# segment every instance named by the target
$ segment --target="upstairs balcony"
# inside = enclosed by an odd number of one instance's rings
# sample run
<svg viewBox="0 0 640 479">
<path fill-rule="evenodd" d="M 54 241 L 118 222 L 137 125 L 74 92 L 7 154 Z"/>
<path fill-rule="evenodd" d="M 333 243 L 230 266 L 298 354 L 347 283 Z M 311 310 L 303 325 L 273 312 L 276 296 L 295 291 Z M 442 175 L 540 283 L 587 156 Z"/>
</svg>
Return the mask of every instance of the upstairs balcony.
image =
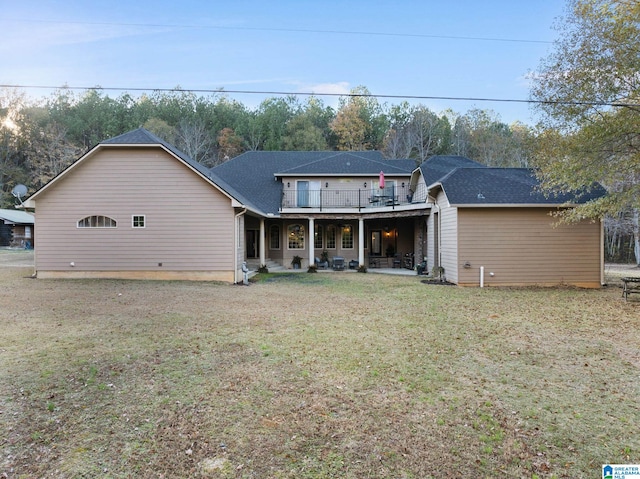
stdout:
<svg viewBox="0 0 640 479">
<path fill-rule="evenodd" d="M 392 210 L 409 206 L 424 204 L 427 196 L 426 188 L 421 185 L 412 193 L 408 184 L 404 186 L 393 186 L 382 189 L 375 188 L 347 189 L 333 189 L 327 188 L 304 190 L 284 190 L 282 195 L 281 212 L 296 212 L 302 210 L 324 212 L 351 210 L 357 211 L 378 209 L 383 210 Z"/>
</svg>

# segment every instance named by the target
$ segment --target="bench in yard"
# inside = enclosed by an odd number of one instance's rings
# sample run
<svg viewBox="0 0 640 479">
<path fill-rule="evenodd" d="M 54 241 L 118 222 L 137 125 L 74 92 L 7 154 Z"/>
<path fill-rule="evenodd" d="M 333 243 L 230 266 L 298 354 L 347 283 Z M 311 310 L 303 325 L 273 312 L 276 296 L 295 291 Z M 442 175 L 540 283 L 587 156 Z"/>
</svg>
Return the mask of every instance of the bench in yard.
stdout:
<svg viewBox="0 0 640 479">
<path fill-rule="evenodd" d="M 640 277 L 625 277 L 621 279 L 623 283 L 623 289 L 622 296 L 627 300 L 629 294 L 633 294 L 635 293 L 640 294 Z"/>
</svg>

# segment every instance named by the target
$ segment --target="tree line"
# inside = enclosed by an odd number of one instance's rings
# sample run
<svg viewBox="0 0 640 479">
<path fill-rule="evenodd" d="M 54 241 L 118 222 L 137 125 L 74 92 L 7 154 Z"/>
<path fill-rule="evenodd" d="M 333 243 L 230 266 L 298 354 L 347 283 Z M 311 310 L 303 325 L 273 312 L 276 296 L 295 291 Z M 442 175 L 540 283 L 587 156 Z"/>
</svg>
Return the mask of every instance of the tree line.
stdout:
<svg viewBox="0 0 640 479">
<path fill-rule="evenodd" d="M 567 0 L 566 14 L 556 26 L 559 34 L 552 52 L 543 60 L 532 78 L 531 96 L 537 103 L 541 119 L 536 128 L 537 144 L 535 159 L 538 175 L 545 190 L 552 192 L 578 191 L 598 182 L 608 190 L 608 196 L 563 212 L 563 219 L 569 221 L 585 218 L 604 218 L 607 234 L 605 244 L 608 257 L 619 258 L 627 261 L 635 256 L 635 262 L 640 268 L 640 74 L 640 2 L 625 0 Z"/>
<path fill-rule="evenodd" d="M 45 98 L 33 99 L 20 90 L 0 90 L 0 207 L 12 207 L 16 202 L 10 192 L 18 182 L 27 185 L 31 194 L 52 179 L 83 154 L 101 141 L 142 126 L 178 148 L 203 165 L 212 167 L 249 150 L 380 150 L 388 159 L 413 158 L 417 166 L 432 155 L 462 155 L 492 167 L 546 167 L 550 142 L 548 129 L 533 128 L 522 123 L 506 124 L 491 110 L 474 109 L 462 114 L 449 110 L 437 113 L 420 104 L 403 103 L 391 105 L 381 103 L 364 87 L 359 87 L 340 99 L 336 108 L 327 105 L 318 97 L 299 98 L 294 96 L 267 98 L 252 110 L 222 92 L 205 96 L 177 88 L 171 91 L 158 91 L 136 97 L 126 92 L 114 98 L 99 88 L 78 92 L 63 87 Z M 606 258 L 632 262 L 636 245 L 637 217 L 625 210 L 606 214 Z"/>
<path fill-rule="evenodd" d="M 101 141 L 142 126 L 206 166 L 214 166 L 249 150 L 380 150 L 386 158 L 412 158 L 419 164 L 434 154 L 462 154 L 489 166 L 525 166 L 529 164 L 531 130 L 522 124 L 506 125 L 493 111 L 473 110 L 463 114 L 448 111 L 438 114 L 423 105 L 411 105 L 406 102 L 396 105 L 381 104 L 362 86 L 340 99 L 337 109 L 327 106 L 320 98 L 310 97 L 303 101 L 295 96 L 267 98 L 254 110 L 222 93 L 203 97 L 180 89 L 145 94 L 135 98 L 127 92 L 114 98 L 97 88 L 77 93 L 64 87 L 47 98 L 32 100 L 19 90 L 0 91 L 0 112 L 2 204 L 10 203 L 7 193 L 15 183 L 23 182 L 32 191 L 37 190 L 83 153 Z"/>
</svg>

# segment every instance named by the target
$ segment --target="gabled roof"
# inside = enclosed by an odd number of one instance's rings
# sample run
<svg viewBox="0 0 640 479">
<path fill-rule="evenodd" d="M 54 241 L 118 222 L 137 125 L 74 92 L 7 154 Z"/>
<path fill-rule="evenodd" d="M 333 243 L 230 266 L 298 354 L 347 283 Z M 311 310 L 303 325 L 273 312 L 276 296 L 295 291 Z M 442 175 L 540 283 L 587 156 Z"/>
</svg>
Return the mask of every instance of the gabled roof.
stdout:
<svg viewBox="0 0 640 479">
<path fill-rule="evenodd" d="M 518 205 L 555 205 L 584 203 L 602 196 L 607 193 L 599 184 L 589 191 L 582 194 L 567 194 L 547 196 L 540 191 L 539 182 L 535 175 L 533 170 L 524 168 L 456 168 L 438 182 L 446 193 L 449 203 L 453 205 L 505 205 L 509 204 Z"/>
<path fill-rule="evenodd" d="M 326 175 L 339 174 L 339 176 L 365 174 L 375 176 L 382 170 L 386 173 L 409 175 L 415 167 L 413 160 L 384 160 L 378 151 L 339 152 L 331 151 L 248 151 L 214 168 L 210 171 L 217 178 L 232 186 L 242 197 L 249 198 L 256 209 L 267 214 L 277 214 L 281 204 L 283 184 L 276 178 L 281 175 L 294 175 L 298 176 L 319 174 Z M 342 169 L 342 172 L 328 169 L 331 166 Z"/>
<path fill-rule="evenodd" d="M 23 211 L 7 209 L 0 209 L 0 222 L 4 222 L 8 224 L 21 224 L 34 225 L 34 216 L 31 214 Z"/>
<path fill-rule="evenodd" d="M 163 140 L 147 130 L 143 128 L 139 128 L 109 139 L 104 140 L 78 159 L 35 193 L 26 202 L 27 206 L 37 196 L 43 191 L 48 188 L 72 169 L 99 149 L 106 147 L 130 147 L 134 146 L 143 147 L 161 147 L 193 169 L 213 185 L 231 198 L 243 204 L 250 204 L 230 185 L 226 184 L 222 181 L 215 181 L 213 178 L 209 169 L 194 160 L 174 146 Z"/>
<path fill-rule="evenodd" d="M 256 209 L 254 203 L 250 198 L 243 195 L 231 185 L 211 172 L 211 170 L 194 160 L 171 144 L 158 137 L 144 128 L 137 129 L 102 142 L 101 144 L 108 145 L 155 145 L 160 144 L 172 153 L 204 176 L 230 196 L 235 199 L 240 203 L 252 209 Z"/>
<path fill-rule="evenodd" d="M 539 182 L 533 170 L 525 168 L 491 168 L 462 156 L 435 156 L 428 159 L 420 165 L 420 171 L 430 189 L 437 186 L 441 187 L 446 193 L 449 203 L 455 205 L 549 205 L 578 204 L 587 202 L 605 195 L 606 191 L 599 185 L 595 185 L 592 189 L 581 194 L 545 195 L 539 188 Z"/>
<path fill-rule="evenodd" d="M 243 198 L 250 198 L 256 209 L 266 214 L 271 213 L 275 214 L 279 209 L 283 185 L 274 178 L 274 172 L 280 169 L 286 169 L 295 166 L 297 160 L 293 152 L 268 152 L 248 151 L 211 169 L 211 174 L 216 178 L 233 187 Z"/>
<path fill-rule="evenodd" d="M 144 128 L 139 128 L 103 141 L 102 140 L 101 145 L 117 145 L 128 146 L 133 145 L 144 146 L 148 145 L 150 146 L 161 145 L 190 166 L 206 176 L 207 176 L 210 170 L 194 160 L 174 146 L 163 140 Z"/>
</svg>

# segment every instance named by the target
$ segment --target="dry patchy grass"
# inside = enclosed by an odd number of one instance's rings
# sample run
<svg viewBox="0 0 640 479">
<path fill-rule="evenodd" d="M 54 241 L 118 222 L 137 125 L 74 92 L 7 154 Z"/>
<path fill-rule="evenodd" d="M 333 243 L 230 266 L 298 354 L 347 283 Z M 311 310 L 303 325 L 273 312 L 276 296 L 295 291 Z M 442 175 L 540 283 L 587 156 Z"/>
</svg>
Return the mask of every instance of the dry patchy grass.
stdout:
<svg viewBox="0 0 640 479">
<path fill-rule="evenodd" d="M 640 301 L 622 301 L 618 287 L 594 291 L 571 289 L 465 289 L 421 284 L 419 278 L 364 274 L 268 275 L 247 287 L 188 282 L 56 281 L 28 279 L 28 268 L 0 268 L 2 297 L 0 347 L 0 477 L 72 477 L 369 478 L 490 477 L 596 477 L 602 463 L 639 463 L 640 453 L 638 394 Z"/>
</svg>

